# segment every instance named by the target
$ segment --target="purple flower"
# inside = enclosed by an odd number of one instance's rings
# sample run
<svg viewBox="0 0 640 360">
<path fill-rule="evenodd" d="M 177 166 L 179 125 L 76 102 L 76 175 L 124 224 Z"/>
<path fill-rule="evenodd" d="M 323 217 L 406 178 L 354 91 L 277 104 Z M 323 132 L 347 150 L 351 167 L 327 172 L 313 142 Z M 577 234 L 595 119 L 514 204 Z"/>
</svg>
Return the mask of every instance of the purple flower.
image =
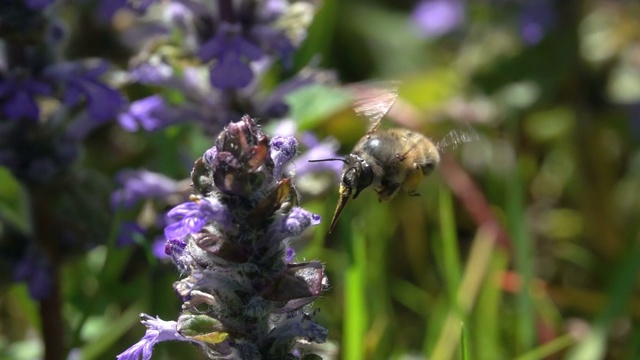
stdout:
<svg viewBox="0 0 640 360">
<path fill-rule="evenodd" d="M 212 170 L 218 153 L 217 147 L 213 146 L 215 147 L 209 148 L 211 149 L 206 150 L 203 156 L 203 160 L 208 169 Z"/>
<path fill-rule="evenodd" d="M 32 247 L 26 254 L 18 264 L 15 270 L 14 277 L 15 281 L 23 281 L 27 282 L 30 295 L 33 299 L 40 300 L 44 299 L 50 294 L 52 289 L 51 266 L 48 261 L 41 252 Z"/>
<path fill-rule="evenodd" d="M 39 109 L 34 97 L 41 95 L 47 95 L 51 94 L 51 87 L 47 84 L 43 82 L 20 76 L 10 76 L 0 81 L 0 103 L 2 108 L 2 112 L 5 117 L 12 119 L 23 119 L 38 120 L 39 114 Z"/>
<path fill-rule="evenodd" d="M 82 100 L 86 100 L 89 113 L 94 120 L 98 122 L 103 122 L 112 118 L 117 115 L 125 104 L 123 96 L 117 91 L 104 84 L 100 78 L 109 70 L 107 62 L 100 60 L 86 60 L 88 61 L 60 63 L 52 65 L 44 72 L 50 78 L 63 84 L 65 88 L 64 99 L 65 106 L 77 106 Z"/>
<path fill-rule="evenodd" d="M 174 70 L 170 65 L 163 61 L 158 57 L 153 57 L 146 62 L 139 64 L 130 70 L 129 78 L 133 82 L 148 85 L 163 85 L 174 76 Z"/>
<path fill-rule="evenodd" d="M 139 236 L 144 235 L 143 229 L 139 226 L 137 222 L 133 221 L 127 221 L 120 224 L 120 228 L 116 237 L 116 246 L 120 247 L 124 247 L 129 246 L 135 243 L 135 237 Z"/>
<path fill-rule="evenodd" d="M 155 95 L 136 101 L 130 104 L 128 111 L 122 113 L 118 116 L 118 120 L 121 126 L 126 130 L 131 132 L 136 131 L 141 127 L 147 131 L 153 131 L 164 128 L 172 124 L 188 120 L 189 116 L 188 111 L 183 111 L 182 108 L 166 106 L 164 99 L 159 95 Z M 198 116 L 194 112 L 193 116 Z"/>
<path fill-rule="evenodd" d="M 41 10 L 52 4 L 55 0 L 25 0 L 25 3 L 30 9 L 35 10 Z"/>
<path fill-rule="evenodd" d="M 270 155 L 274 163 L 274 168 L 273 175 L 276 179 L 280 179 L 284 166 L 297 154 L 297 146 L 298 144 L 296 140 L 293 136 L 276 136 L 271 139 L 270 148 Z"/>
<path fill-rule="evenodd" d="M 309 160 L 325 159 L 330 158 L 338 158 L 342 157 L 336 153 L 339 147 L 338 142 L 331 138 L 326 139 L 320 143 L 311 133 L 303 134 L 303 143 L 310 148 L 294 161 L 297 176 L 304 176 L 308 174 L 313 174 L 327 172 L 333 172 L 338 179 L 341 175 L 342 169 L 344 164 L 340 161 L 309 162 Z"/>
<path fill-rule="evenodd" d="M 156 237 L 153 242 L 151 247 L 153 255 L 157 258 L 163 260 L 161 259 L 166 259 L 170 257 L 167 254 L 166 243 L 167 243 L 166 239 L 163 235 L 159 235 L 161 236 Z"/>
<path fill-rule="evenodd" d="M 187 338 L 179 334 L 177 330 L 177 321 L 166 321 L 162 320 L 158 317 L 154 318 L 146 314 L 141 314 L 141 323 L 147 327 L 147 331 L 141 340 L 119 355 L 117 356 L 117 360 L 137 360 L 141 358 L 145 360 L 151 359 L 153 348 L 153 346 L 157 343 L 165 341 L 187 341 L 195 343 L 201 343 L 198 341 Z"/>
<path fill-rule="evenodd" d="M 223 23 L 219 26 L 217 35 L 201 46 L 198 55 L 202 61 L 207 62 L 213 59 L 217 60 L 210 70 L 210 76 L 211 84 L 218 88 L 223 90 L 243 88 L 250 84 L 253 78 L 253 74 L 249 65 L 249 61 L 260 59 L 264 54 L 259 48 L 244 38 L 241 33 L 241 26 L 238 24 Z"/>
<path fill-rule="evenodd" d="M 187 244 L 181 239 L 168 239 L 162 242 L 164 243 L 163 253 L 156 256 L 159 258 L 171 258 L 174 263 L 181 271 L 187 271 L 189 265 L 190 255 L 185 253 L 185 249 Z"/>
<path fill-rule="evenodd" d="M 464 0 L 422 0 L 416 7 L 412 16 L 413 23 L 417 25 L 418 29 L 423 36 L 427 38 L 432 38 L 440 36 L 450 32 L 454 30 L 460 26 L 464 20 L 465 16 L 465 7 Z"/>
<path fill-rule="evenodd" d="M 286 263 L 290 263 L 293 259 L 295 256 L 295 252 L 293 248 L 289 247 L 288 246 L 286 252 L 285 257 L 285 261 Z"/>
<path fill-rule="evenodd" d="M 298 197 L 291 178 L 278 178 L 275 166 L 282 167 L 296 152 L 297 143 L 293 137 L 274 137 L 271 141 L 251 117 L 245 116 L 239 121 L 231 123 L 217 136 L 214 146 L 195 162 L 192 172 L 193 191 L 192 200 L 174 207 L 167 215 L 165 253 L 170 256 L 180 271 L 182 279 L 173 284 L 174 289 L 184 302 L 175 329 L 184 337 L 203 341 L 202 345 L 210 356 L 218 358 L 288 358 L 300 340 L 324 342 L 328 331 L 314 322 L 307 311 L 308 307 L 329 285 L 321 262 L 291 263 L 294 254 L 288 243 L 310 226 L 320 223 L 319 216 L 297 207 L 292 207 Z M 150 338 L 146 337 L 122 355 L 150 356 Z"/>
<path fill-rule="evenodd" d="M 161 198 L 177 192 L 179 188 L 178 182 L 161 174 L 155 173 L 145 170 L 123 170 L 117 176 L 117 181 L 122 187 L 111 194 L 111 204 L 114 209 L 122 205 L 125 208 L 130 208 L 141 199 L 148 198 Z"/>
<path fill-rule="evenodd" d="M 277 29 L 270 25 L 263 24 L 265 25 L 258 25 L 251 29 L 252 37 L 255 38 L 262 48 L 269 50 L 273 53 L 278 54 L 285 68 L 290 68 L 292 65 L 292 58 L 295 48 L 291 40 L 288 38 L 286 33 L 281 29 Z"/>
<path fill-rule="evenodd" d="M 135 1 L 127 0 L 101 0 L 100 4 L 98 8 L 98 14 L 100 18 L 104 21 L 110 21 L 117 12 L 121 9 L 127 9 L 135 11 L 141 14 L 145 12 L 149 6 L 155 2 L 155 0 L 139 0 Z"/>
<path fill-rule="evenodd" d="M 304 230 L 310 226 L 319 224 L 321 220 L 320 216 L 312 213 L 301 208 L 295 207 L 281 221 L 279 231 L 283 236 L 287 237 L 300 235 Z"/>
<path fill-rule="evenodd" d="M 167 218 L 170 224 L 166 226 L 164 231 L 166 239 L 182 239 L 187 235 L 199 232 L 209 221 L 214 221 L 224 228 L 229 228 L 232 226 L 231 217 L 221 203 L 206 198 L 202 198 L 195 201 L 190 201 L 176 206 L 167 213 Z"/>
<path fill-rule="evenodd" d="M 541 41 L 548 30 L 550 28 L 556 24 L 556 15 L 554 7 L 553 0 L 530 0 L 521 11 L 519 18 L 519 26 L 520 34 L 525 43 L 529 45 L 534 45 Z"/>
</svg>

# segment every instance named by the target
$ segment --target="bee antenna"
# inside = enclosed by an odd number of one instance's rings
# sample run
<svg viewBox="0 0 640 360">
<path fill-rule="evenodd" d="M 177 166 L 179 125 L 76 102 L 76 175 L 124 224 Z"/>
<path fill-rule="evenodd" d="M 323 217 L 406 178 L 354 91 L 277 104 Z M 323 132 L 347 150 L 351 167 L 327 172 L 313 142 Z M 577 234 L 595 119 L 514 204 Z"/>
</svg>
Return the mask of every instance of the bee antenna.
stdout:
<svg viewBox="0 0 640 360">
<path fill-rule="evenodd" d="M 334 161 L 341 161 L 345 163 L 347 161 L 342 158 L 326 158 L 324 159 L 320 159 L 308 160 L 308 162 L 317 162 Z"/>
</svg>

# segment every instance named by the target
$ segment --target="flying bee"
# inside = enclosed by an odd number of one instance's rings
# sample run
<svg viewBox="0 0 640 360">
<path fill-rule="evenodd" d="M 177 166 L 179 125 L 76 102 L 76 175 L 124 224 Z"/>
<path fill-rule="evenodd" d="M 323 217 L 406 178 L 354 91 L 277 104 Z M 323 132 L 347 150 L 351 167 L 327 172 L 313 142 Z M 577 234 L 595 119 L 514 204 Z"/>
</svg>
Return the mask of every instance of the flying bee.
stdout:
<svg viewBox="0 0 640 360">
<path fill-rule="evenodd" d="M 333 230 L 340 215 L 350 198 L 356 199 L 363 189 L 373 186 L 380 202 L 391 200 L 401 188 L 411 196 L 419 196 L 416 190 L 423 178 L 433 172 L 440 162 L 440 153 L 444 148 L 477 139 L 477 133 L 472 129 L 465 131 L 451 130 L 442 140 L 435 142 L 422 134 L 405 128 L 378 129 L 382 119 L 397 100 L 397 83 L 385 83 L 382 87 L 360 84 L 353 85 L 356 95 L 353 107 L 356 113 L 369 119 L 371 123 L 370 128 L 354 147 L 350 154 L 343 158 L 334 158 L 311 160 L 309 162 L 340 161 L 344 163 L 339 190 L 339 200 L 329 227 L 329 234 Z"/>
</svg>

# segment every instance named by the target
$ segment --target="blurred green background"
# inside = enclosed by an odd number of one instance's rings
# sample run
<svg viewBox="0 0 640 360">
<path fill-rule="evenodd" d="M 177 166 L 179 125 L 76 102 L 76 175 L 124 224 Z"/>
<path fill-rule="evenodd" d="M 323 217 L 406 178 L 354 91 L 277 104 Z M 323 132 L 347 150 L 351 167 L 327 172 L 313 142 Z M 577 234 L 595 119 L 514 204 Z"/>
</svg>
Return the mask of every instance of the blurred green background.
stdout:
<svg viewBox="0 0 640 360">
<path fill-rule="evenodd" d="M 320 345 L 327 359 L 640 359 L 640 344 L 638 275 L 640 271 L 640 79 L 640 4 L 636 1 L 550 1 L 553 12 L 540 40 L 530 44 L 519 30 L 525 1 L 464 1 L 464 19 L 444 34 L 425 36 L 410 19 L 417 2 L 407 1 L 324 0 L 295 62 L 302 67 L 314 59 L 345 82 L 390 79 L 400 80 L 400 99 L 382 126 L 404 126 L 423 132 L 438 141 L 453 127 L 477 133 L 477 141 L 446 149 L 442 166 L 419 187 L 420 198 L 401 194 L 388 203 L 379 204 L 373 191 L 367 190 L 347 206 L 334 233 L 327 235 L 328 222 L 338 201 L 336 182 L 313 194 L 302 191 L 302 205 L 326 219 L 295 244 L 298 260 L 320 259 L 326 265 L 331 287 L 315 304 L 318 322 L 329 329 L 330 344 Z M 142 337 L 145 328 L 137 322 L 141 311 L 172 320 L 181 306 L 170 285 L 179 278 L 173 266 L 155 259 L 150 252 L 151 239 L 140 238 L 136 247 L 101 246 L 63 270 L 63 315 L 68 321 L 68 336 L 82 359 L 111 359 Z M 115 171 L 121 167 L 152 163 L 156 170 L 179 179 L 189 176 L 182 159 L 195 159 L 212 144 L 195 128 L 185 124 L 145 137 L 108 128 L 97 135 L 85 158 Z M 32 359 L 39 355 L 37 304 L 31 301 L 23 284 L 3 289 L 0 310 L 0 354 L 2 359 Z M 366 130 L 366 121 L 355 117 L 348 107 L 333 108 L 301 124 L 302 129 L 339 140 L 341 154 L 347 154 Z M 153 359 L 198 359 L 204 356 L 188 344 L 163 343 L 155 347 Z M 102 151 L 104 142 L 117 137 L 129 152 L 109 156 Z M 15 201 L 15 184 L 2 173 L 3 201 Z M 319 98 L 317 106 L 322 107 L 331 100 Z M 177 154 L 169 144 L 184 150 Z"/>
</svg>

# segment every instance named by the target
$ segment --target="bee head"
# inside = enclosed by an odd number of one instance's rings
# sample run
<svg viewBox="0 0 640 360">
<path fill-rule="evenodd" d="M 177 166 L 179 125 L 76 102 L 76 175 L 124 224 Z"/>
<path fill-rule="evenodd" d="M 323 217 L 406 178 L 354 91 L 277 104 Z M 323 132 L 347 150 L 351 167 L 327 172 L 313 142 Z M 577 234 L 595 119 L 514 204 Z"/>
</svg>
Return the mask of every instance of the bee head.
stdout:
<svg viewBox="0 0 640 360">
<path fill-rule="evenodd" d="M 329 227 L 329 234 L 332 231 L 342 211 L 353 194 L 353 199 L 357 198 L 361 191 L 372 184 L 374 176 L 373 171 L 368 163 L 358 155 L 350 154 L 345 159 L 337 158 L 320 159 L 314 160 L 309 160 L 310 162 L 333 161 L 341 161 L 345 164 L 343 169 L 339 191 L 340 195 L 334 214 Z"/>
<path fill-rule="evenodd" d="M 357 198 L 357 197 L 361 191 L 372 184 L 373 180 L 373 171 L 367 162 L 359 156 L 354 154 L 351 154 L 346 157 L 341 181 L 340 192 L 341 196 L 350 197 L 353 193 L 353 199 Z"/>
</svg>

